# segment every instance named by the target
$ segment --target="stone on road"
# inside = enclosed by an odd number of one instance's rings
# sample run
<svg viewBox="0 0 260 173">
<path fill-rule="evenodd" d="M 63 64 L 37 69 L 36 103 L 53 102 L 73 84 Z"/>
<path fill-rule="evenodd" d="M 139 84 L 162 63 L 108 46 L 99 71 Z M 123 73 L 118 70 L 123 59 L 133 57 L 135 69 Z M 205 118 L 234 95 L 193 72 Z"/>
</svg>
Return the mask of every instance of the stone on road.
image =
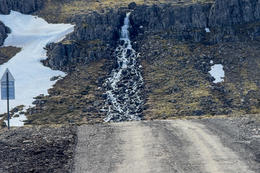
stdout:
<svg viewBox="0 0 260 173">
<path fill-rule="evenodd" d="M 112 123 L 100 125 L 83 125 L 78 128 L 78 142 L 74 162 L 74 172 L 77 173 L 148 173 L 199 173 L 256 173 L 259 167 L 257 162 L 252 159 L 249 161 L 238 152 L 231 149 L 232 147 L 226 146 L 230 143 L 221 140 L 219 136 L 209 129 L 202 123 L 189 120 L 171 120 L 166 121 L 145 121 L 116 123 Z M 244 146 L 240 144 L 241 150 L 245 151 Z"/>
</svg>

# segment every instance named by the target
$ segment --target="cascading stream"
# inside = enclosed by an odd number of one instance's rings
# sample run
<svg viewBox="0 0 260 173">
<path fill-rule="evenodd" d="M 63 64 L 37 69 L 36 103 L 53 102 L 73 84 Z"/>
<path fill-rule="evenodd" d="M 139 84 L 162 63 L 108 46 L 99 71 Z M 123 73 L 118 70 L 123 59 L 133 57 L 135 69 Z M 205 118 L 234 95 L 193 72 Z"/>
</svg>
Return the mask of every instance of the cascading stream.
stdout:
<svg viewBox="0 0 260 173">
<path fill-rule="evenodd" d="M 115 49 L 115 55 L 118 63 L 117 68 L 113 69 L 113 70 L 110 76 L 106 81 L 104 85 L 107 90 L 106 93 L 106 103 L 104 109 L 108 116 L 104 119 L 106 122 L 111 121 L 119 121 L 136 120 L 140 120 L 142 111 L 143 103 L 143 99 L 141 98 L 143 86 L 143 79 L 141 75 L 141 66 L 136 59 L 140 56 L 136 52 L 132 47 L 131 42 L 129 38 L 129 30 L 128 32 L 129 24 L 129 19 L 130 13 L 127 14 L 124 20 L 124 24 L 121 29 L 121 36 L 120 40 L 123 42 Z"/>
</svg>

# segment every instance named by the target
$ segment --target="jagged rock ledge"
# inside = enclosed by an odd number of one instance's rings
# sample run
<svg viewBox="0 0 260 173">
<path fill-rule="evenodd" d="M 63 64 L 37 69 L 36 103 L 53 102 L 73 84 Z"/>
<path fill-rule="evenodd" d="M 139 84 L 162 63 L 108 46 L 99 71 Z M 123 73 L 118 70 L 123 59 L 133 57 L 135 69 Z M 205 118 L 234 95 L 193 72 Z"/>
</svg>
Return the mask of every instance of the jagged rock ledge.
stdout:
<svg viewBox="0 0 260 173">
<path fill-rule="evenodd" d="M 87 63 L 104 58 L 110 58 L 119 36 L 119 30 L 122 23 L 126 11 L 132 10 L 131 19 L 131 35 L 134 39 L 137 35 L 139 40 L 144 33 L 148 33 L 165 32 L 165 37 L 172 38 L 176 38 L 181 41 L 201 42 L 208 44 L 214 44 L 222 42 L 252 39 L 260 36 L 260 4 L 255 0 L 250 1 L 246 0 L 215 0 L 215 2 L 209 1 L 202 3 L 177 5 L 167 4 L 149 6 L 145 5 L 137 5 L 134 3 L 130 3 L 128 8 L 123 8 L 106 10 L 106 13 L 93 12 L 88 14 L 83 14 L 71 16 L 66 19 L 67 22 L 76 24 L 75 30 L 63 43 L 51 44 L 47 47 L 49 59 L 44 63 L 52 68 L 67 71 L 77 63 Z M 43 0 L 0 0 L 0 13 L 7 14 L 12 10 L 19 11 L 28 14 L 38 11 L 44 7 L 45 3 Z M 0 42 L 5 39 L 1 34 L 4 35 L 0 25 Z M 210 28 L 210 33 L 205 32 L 205 28 Z M 68 1 L 60 1 L 63 3 Z"/>
<path fill-rule="evenodd" d="M 247 38 L 252 39 L 260 35 L 260 29 L 259 25 L 260 19 L 260 3 L 257 3 L 256 0 L 251 1 L 243 0 L 217 0 L 214 2 L 193 4 L 184 6 L 174 6 L 167 4 L 160 6 L 155 5 L 153 6 L 148 6 L 144 5 L 136 7 L 131 16 L 132 32 L 132 36 L 148 33 L 164 32 L 166 37 L 171 38 L 175 38 L 181 41 L 200 42 L 211 44 L 216 44 L 221 42 L 236 41 Z M 209 28 L 210 32 L 206 32 L 204 28 Z"/>
<path fill-rule="evenodd" d="M 69 65 L 80 63 L 86 63 L 104 58 L 110 58 L 113 51 L 119 35 L 119 29 L 122 24 L 125 13 L 131 9 L 132 13 L 130 17 L 131 23 L 130 29 L 132 40 L 138 40 L 142 39 L 143 35 L 149 33 L 164 33 L 164 37 L 178 39 L 179 41 L 200 42 L 204 44 L 215 44 L 223 42 L 252 40 L 260 35 L 260 4 L 255 1 L 237 0 L 216 0 L 215 2 L 191 4 L 187 5 L 176 5 L 166 4 L 149 6 L 147 5 L 137 5 L 129 4 L 129 8 L 112 9 L 105 13 L 100 13 L 94 12 L 84 15 L 77 15 L 69 19 L 69 22 L 76 24 L 75 32 L 70 35 L 64 42 L 56 44 L 52 44 L 47 47 L 49 57 L 46 64 L 55 69 L 67 70 Z M 210 33 L 204 30 L 209 27 Z"/>
<path fill-rule="evenodd" d="M 114 51 L 117 42 L 119 38 L 119 30 L 123 22 L 125 15 L 126 8 L 121 8 L 117 10 L 115 9 L 110 9 L 106 14 L 102 14 L 95 12 L 88 14 L 76 16 L 70 19 L 70 23 L 75 23 L 75 28 L 74 32 L 67 37 L 63 42 L 57 43 L 52 43 L 47 46 L 48 53 L 47 51 L 48 58 L 44 63 L 54 69 L 57 69 L 65 71 L 69 71 L 74 66 L 78 63 L 84 64 L 105 58 L 106 59 L 111 59 L 111 56 Z"/>
<path fill-rule="evenodd" d="M 10 12 L 10 10 L 18 11 L 25 14 L 29 14 L 38 10 L 43 7 L 43 5 L 44 1 L 42 0 L 0 0 L 0 14 L 9 14 Z"/>
</svg>

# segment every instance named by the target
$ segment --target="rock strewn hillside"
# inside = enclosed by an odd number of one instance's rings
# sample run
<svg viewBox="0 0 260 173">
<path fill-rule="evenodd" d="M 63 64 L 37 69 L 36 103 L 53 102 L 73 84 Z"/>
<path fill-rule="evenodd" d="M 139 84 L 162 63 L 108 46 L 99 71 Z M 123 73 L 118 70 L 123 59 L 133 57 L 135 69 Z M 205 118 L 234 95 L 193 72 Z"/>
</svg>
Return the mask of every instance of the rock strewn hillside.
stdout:
<svg viewBox="0 0 260 173">
<path fill-rule="evenodd" d="M 147 98 L 144 114 L 146 119 L 168 118 L 176 116 L 181 116 L 185 115 L 190 116 L 231 114 L 236 113 L 240 114 L 247 113 L 259 113 L 259 103 L 260 89 L 259 80 L 260 70 L 259 66 L 260 62 L 259 57 L 259 41 L 237 42 L 221 43 L 213 45 L 206 45 L 199 43 L 181 43 L 173 39 L 166 39 L 163 34 L 148 34 L 142 41 L 137 43 L 140 51 L 144 56 L 141 60 L 143 67 L 143 74 L 146 86 L 145 87 Z M 224 82 L 215 84 L 214 79 L 210 76 L 209 72 L 212 65 L 211 61 L 217 64 L 223 64 L 225 73 L 225 77 Z"/>
<path fill-rule="evenodd" d="M 192 2 L 188 0 L 180 4 L 176 1 L 156 3 L 151 0 L 147 3 L 136 1 L 137 4 L 131 3 L 128 8 L 125 2 L 121 8 L 119 1 L 109 5 L 101 2 L 97 3 L 107 6 L 103 11 L 90 1 L 83 4 L 81 0 L 74 2 L 61 0 L 59 1 L 46 1 L 40 10 L 34 12 L 50 21 L 59 22 L 65 21 L 76 24 L 75 32 L 70 34 L 63 42 L 47 45 L 48 57 L 44 64 L 54 69 L 58 69 L 69 72 L 69 76 L 63 79 L 51 90 L 49 96 L 41 97 L 35 102 L 36 106 L 28 111 L 29 118 L 28 123 L 41 123 L 62 122 L 70 117 L 76 122 L 86 121 L 91 122 L 100 121 L 105 116 L 101 109 L 104 102 L 102 85 L 110 71 L 115 65 L 115 60 L 113 54 L 115 47 L 118 43 L 119 31 L 126 11 L 132 11 L 130 18 L 131 22 L 130 32 L 134 48 L 141 53 L 141 58 L 146 86 L 146 96 L 147 102 L 144 112 L 144 117 L 148 119 L 161 118 L 168 118 L 173 116 L 192 115 L 209 115 L 239 113 L 259 113 L 259 65 L 258 50 L 260 31 L 259 13 L 260 3 L 256 0 L 230 0 L 200 1 Z M 220 84 L 214 84 L 213 79 L 209 74 L 211 59 L 215 63 L 223 64 L 226 75 L 225 82 Z M 78 84 L 85 86 L 75 87 L 73 75 L 77 75 Z M 206 32 L 204 28 L 209 28 L 210 32 Z M 118 4 L 117 8 L 112 8 L 116 3 Z M 89 67 L 96 63 L 95 68 Z M 90 77 L 89 74 L 98 74 Z M 87 89 L 85 85 L 91 85 Z M 61 88 L 66 83 L 66 87 Z"/>
</svg>

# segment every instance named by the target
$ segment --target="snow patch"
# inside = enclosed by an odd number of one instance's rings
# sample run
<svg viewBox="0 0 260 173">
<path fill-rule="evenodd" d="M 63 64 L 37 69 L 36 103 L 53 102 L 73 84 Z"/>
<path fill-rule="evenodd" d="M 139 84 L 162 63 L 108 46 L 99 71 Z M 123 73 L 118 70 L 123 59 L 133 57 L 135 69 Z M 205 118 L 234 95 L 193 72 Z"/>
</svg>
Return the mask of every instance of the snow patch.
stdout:
<svg viewBox="0 0 260 173">
<path fill-rule="evenodd" d="M 205 28 L 205 32 L 210 33 L 211 32 L 209 28 Z"/>
<path fill-rule="evenodd" d="M 211 65 L 211 70 L 209 72 L 211 76 L 215 78 L 216 79 L 212 82 L 216 83 L 223 82 L 224 80 L 225 74 L 223 69 L 223 65 L 221 64 L 216 64 L 212 66 Z"/>
<path fill-rule="evenodd" d="M 19 117 L 14 117 L 11 119 L 10 120 L 10 126 L 23 126 L 24 124 L 23 120 L 24 121 L 27 119 L 25 115 L 24 114 L 20 114 Z M 7 124 L 8 123 L 7 120 L 3 121 Z"/>
<path fill-rule="evenodd" d="M 74 31 L 74 26 L 70 24 L 48 24 L 45 20 L 35 16 L 29 15 L 25 15 L 18 12 L 11 11 L 10 15 L 0 15 L 0 19 L 5 25 L 11 29 L 11 32 L 8 36 L 4 43 L 4 46 L 14 46 L 22 48 L 22 50 L 6 63 L 0 66 L 0 77 L 4 72 L 7 67 L 13 75 L 15 79 L 16 100 L 10 100 L 10 109 L 20 105 L 25 105 L 25 109 L 32 105 L 33 97 L 37 96 L 41 94 L 48 95 L 47 91 L 56 81 L 49 80 L 54 76 L 60 76 L 64 77 L 66 75 L 63 72 L 51 69 L 42 65 L 41 60 L 47 59 L 46 50 L 43 48 L 49 43 L 54 42 L 58 42 L 65 38 L 66 35 Z M 22 117 L 12 119 L 10 123 L 14 126 L 18 126 L 24 124 L 19 120 L 25 120 L 24 116 L 20 116 Z M 1 99 L 0 104 L 0 114 L 6 113 L 6 101 Z"/>
</svg>

